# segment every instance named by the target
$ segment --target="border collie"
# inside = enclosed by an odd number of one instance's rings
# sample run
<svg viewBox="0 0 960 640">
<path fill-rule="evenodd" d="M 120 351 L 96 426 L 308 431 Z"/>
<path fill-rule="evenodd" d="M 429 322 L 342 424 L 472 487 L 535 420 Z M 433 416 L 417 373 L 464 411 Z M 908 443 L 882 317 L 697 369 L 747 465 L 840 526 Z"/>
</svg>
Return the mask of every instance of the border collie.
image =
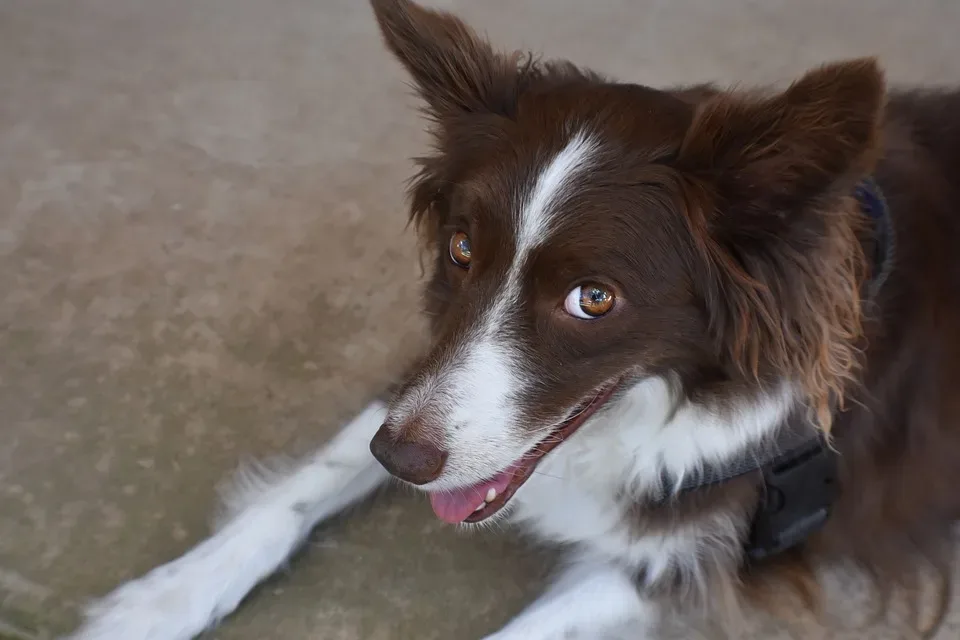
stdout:
<svg viewBox="0 0 960 640">
<path fill-rule="evenodd" d="M 233 611 L 252 588 L 290 557 L 315 525 L 368 495 L 392 476 L 423 490 L 442 521 L 477 525 L 508 521 L 571 551 L 565 570 L 540 599 L 488 639 L 551 640 L 572 637 L 651 637 L 668 607 L 695 607 L 734 624 L 742 605 L 756 606 L 777 580 L 795 586 L 813 607 L 819 589 L 815 567 L 842 560 L 862 566 L 887 590 L 914 583 L 922 565 L 950 571 L 953 526 L 960 508 L 960 91 L 889 91 L 874 59 L 848 60 L 813 69 L 782 90 L 729 91 L 710 85 L 665 89 L 615 82 L 571 64 L 498 51 L 455 17 L 402 0 L 371 0 L 386 45 L 405 67 L 425 104 L 435 144 L 411 184 L 411 215 L 432 257 L 424 304 L 434 335 L 429 350 L 386 402 L 373 402 L 326 446 L 290 470 L 242 474 L 218 531 L 182 557 L 118 588 L 92 608 L 76 640 L 188 640 Z"/>
</svg>

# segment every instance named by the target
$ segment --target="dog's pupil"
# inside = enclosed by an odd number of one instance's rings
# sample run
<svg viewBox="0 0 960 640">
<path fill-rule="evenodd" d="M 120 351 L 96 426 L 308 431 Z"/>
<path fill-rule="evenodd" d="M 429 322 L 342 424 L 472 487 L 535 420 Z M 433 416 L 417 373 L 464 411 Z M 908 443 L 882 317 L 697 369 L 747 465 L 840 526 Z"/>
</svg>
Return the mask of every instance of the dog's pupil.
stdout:
<svg viewBox="0 0 960 640">
<path fill-rule="evenodd" d="M 611 294 L 608 290 L 596 285 L 582 288 L 580 305 L 586 312 L 592 315 L 598 315 L 605 313 L 611 302 Z"/>
<path fill-rule="evenodd" d="M 607 297 L 607 293 L 603 290 L 595 287 L 590 290 L 589 295 L 590 303 L 597 306 L 601 305 L 605 302 Z"/>
</svg>

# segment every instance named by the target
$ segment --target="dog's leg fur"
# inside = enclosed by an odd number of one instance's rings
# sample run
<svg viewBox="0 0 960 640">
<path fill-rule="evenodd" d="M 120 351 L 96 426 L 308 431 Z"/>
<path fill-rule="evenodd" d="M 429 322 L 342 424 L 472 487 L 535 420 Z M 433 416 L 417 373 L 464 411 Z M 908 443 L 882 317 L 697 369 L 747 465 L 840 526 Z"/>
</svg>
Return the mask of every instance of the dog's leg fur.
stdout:
<svg viewBox="0 0 960 640">
<path fill-rule="evenodd" d="M 316 524 L 360 500 L 386 481 L 388 475 L 369 453 L 369 442 L 387 414 L 385 404 L 375 401 L 361 413 L 325 447 L 288 473 L 264 475 L 255 473 L 242 474 L 237 493 L 226 502 L 230 513 L 216 533 L 180 558 L 118 588 L 90 610 L 86 624 L 72 638 L 76 640 L 189 640 L 234 610 L 252 588 L 283 565 Z"/>
<path fill-rule="evenodd" d="M 643 599 L 629 573 L 617 566 L 601 561 L 583 560 L 567 569 L 541 597 L 498 632 L 484 640 L 558 640 L 605 637 L 611 633 L 623 632 L 629 627 L 629 637 L 638 640 L 649 637 L 660 617 L 657 605 Z"/>
</svg>

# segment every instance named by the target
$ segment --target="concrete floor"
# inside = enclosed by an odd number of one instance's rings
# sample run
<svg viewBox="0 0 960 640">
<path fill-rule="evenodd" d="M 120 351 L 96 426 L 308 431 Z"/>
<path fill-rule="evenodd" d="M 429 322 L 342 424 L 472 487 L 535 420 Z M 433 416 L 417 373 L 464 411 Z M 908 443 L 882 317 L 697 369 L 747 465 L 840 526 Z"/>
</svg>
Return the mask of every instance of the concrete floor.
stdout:
<svg viewBox="0 0 960 640">
<path fill-rule="evenodd" d="M 5 0 L 0 3 L 0 616 L 0 638 L 48 638 L 70 626 L 82 601 L 183 552 L 204 535 L 215 498 L 214 485 L 244 457 L 303 452 L 323 441 L 412 357 L 423 339 L 416 311 L 418 270 L 413 238 L 404 233 L 403 182 L 425 139 L 399 68 L 383 51 L 365 2 L 352 0 Z M 620 77 L 655 84 L 706 80 L 777 81 L 831 57 L 878 53 L 898 82 L 960 81 L 960 3 L 955 0 L 793 0 L 602 0 L 590 6 L 581 0 L 445 0 L 498 42 L 568 57 Z M 212 637 L 225 640 L 300 639 L 470 638 L 496 627 L 530 597 L 549 564 L 546 558 L 504 538 L 457 536 L 436 521 L 419 498 L 390 494 L 321 530 L 287 574 L 272 580 Z M 757 619 L 752 638 L 861 638 L 804 622 L 792 629 Z M 859 615 L 860 588 L 841 587 L 830 608 L 848 622 Z M 890 626 L 870 637 L 903 637 Z M 941 637 L 960 638 L 957 625 Z M 960 601 L 951 619 L 960 625 Z"/>
</svg>

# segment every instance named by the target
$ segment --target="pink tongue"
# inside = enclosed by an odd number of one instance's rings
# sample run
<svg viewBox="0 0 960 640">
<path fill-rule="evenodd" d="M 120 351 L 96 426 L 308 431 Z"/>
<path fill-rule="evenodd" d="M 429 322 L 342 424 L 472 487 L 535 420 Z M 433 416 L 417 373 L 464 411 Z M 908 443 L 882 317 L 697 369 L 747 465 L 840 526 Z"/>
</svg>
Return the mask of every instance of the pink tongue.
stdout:
<svg viewBox="0 0 960 640">
<path fill-rule="evenodd" d="M 495 489 L 498 496 L 504 492 L 513 477 L 513 467 L 490 479 L 472 486 L 447 491 L 430 493 L 430 501 L 435 514 L 443 521 L 452 524 L 461 523 L 473 513 L 479 505 L 483 504 L 486 495 L 491 488 Z"/>
</svg>

